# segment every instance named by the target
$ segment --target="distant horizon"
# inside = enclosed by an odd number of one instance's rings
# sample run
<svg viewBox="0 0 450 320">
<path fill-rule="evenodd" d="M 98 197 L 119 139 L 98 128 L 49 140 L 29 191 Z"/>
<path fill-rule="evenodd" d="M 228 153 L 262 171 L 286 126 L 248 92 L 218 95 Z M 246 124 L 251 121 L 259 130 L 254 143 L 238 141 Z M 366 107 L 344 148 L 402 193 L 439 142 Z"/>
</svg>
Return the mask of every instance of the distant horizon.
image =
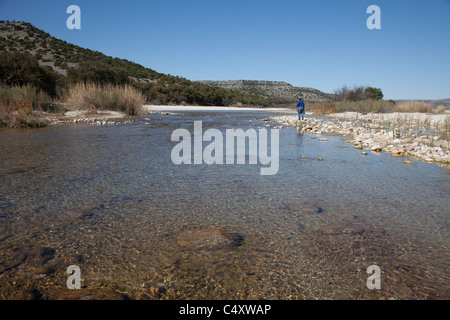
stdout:
<svg viewBox="0 0 450 320">
<path fill-rule="evenodd" d="M 202 79 L 204 80 L 190 80 L 193 81 L 202 82 L 215 81 L 219 82 L 234 81 L 259 81 L 266 82 L 264 81 L 271 82 L 282 82 L 286 83 L 295 87 L 297 87 L 286 81 L 282 80 L 271 80 L 251 79 L 230 79 L 226 80 L 224 79 L 218 80 L 214 80 L 206 79 L 208 80 Z M 448 97 L 432 99 L 412 99 L 408 98 L 388 99 L 384 99 L 387 100 L 394 100 L 399 101 L 403 100 L 412 101 L 417 101 L 446 100 L 450 100 L 450 94 Z M 316 89 L 328 94 L 334 94 L 334 92 L 328 92 L 324 91 L 319 88 L 317 88 L 301 86 L 300 88 L 307 88 Z"/>
<path fill-rule="evenodd" d="M 28 22 L 54 37 L 84 48 L 101 52 L 105 55 L 131 61 L 161 73 L 177 76 L 193 81 L 233 81 L 242 80 L 265 81 L 282 81 L 297 87 L 313 88 L 326 93 L 332 93 L 343 86 L 369 86 L 381 89 L 386 100 L 441 100 L 450 98 L 450 44 L 447 40 L 450 29 L 450 0 L 438 0 L 428 3 L 401 0 L 393 2 L 385 0 L 336 2 L 323 0 L 314 2 L 254 0 L 221 2 L 200 0 L 192 1 L 171 0 L 167 1 L 136 1 L 131 5 L 125 2 L 87 1 L 53 1 L 5 0 L 0 3 L 0 20 Z M 66 10 L 73 3 L 81 8 L 81 30 L 70 30 L 66 25 L 69 15 Z M 372 16 L 365 11 L 372 5 L 380 7 L 380 29 L 372 30 L 366 26 Z"/>
</svg>

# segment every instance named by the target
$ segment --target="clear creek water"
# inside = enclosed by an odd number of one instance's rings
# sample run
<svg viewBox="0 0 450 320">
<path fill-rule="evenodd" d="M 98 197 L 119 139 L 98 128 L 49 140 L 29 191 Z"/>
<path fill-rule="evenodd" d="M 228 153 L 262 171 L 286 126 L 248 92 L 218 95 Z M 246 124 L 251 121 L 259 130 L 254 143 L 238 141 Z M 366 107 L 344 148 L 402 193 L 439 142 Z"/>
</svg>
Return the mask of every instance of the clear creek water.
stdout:
<svg viewBox="0 0 450 320">
<path fill-rule="evenodd" d="M 31 130 L 1 129 L 0 137 L 0 298 L 28 298 L 30 293 L 44 299 L 71 298 L 74 293 L 66 288 L 67 266 L 74 264 L 80 267 L 83 285 L 75 297 L 106 299 L 120 295 L 135 299 L 450 299 L 449 254 L 450 171 L 442 167 L 416 160 L 410 165 L 387 153 L 363 155 L 340 137 L 328 137 L 328 141 L 320 141 L 311 134 L 299 134 L 295 128 L 280 128 L 279 171 L 275 176 L 260 175 L 261 165 L 174 165 L 170 154 L 176 143 L 170 140 L 174 129 L 187 128 L 192 134 L 194 120 L 203 120 L 203 130 L 214 127 L 224 133 L 229 128 L 256 129 L 278 124 L 261 120 L 274 115 L 267 112 L 191 112 L 172 114 L 149 114 L 130 123 L 107 126 L 63 125 Z M 367 267 L 376 264 L 381 270 L 381 290 L 367 288 Z"/>
</svg>

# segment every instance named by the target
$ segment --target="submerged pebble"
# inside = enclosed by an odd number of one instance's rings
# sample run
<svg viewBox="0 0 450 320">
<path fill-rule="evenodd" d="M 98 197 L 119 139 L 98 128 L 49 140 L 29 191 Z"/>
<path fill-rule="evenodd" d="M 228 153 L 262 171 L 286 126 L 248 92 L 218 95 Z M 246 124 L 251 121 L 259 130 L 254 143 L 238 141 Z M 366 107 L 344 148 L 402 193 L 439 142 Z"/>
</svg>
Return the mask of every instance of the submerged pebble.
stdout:
<svg viewBox="0 0 450 320">
<path fill-rule="evenodd" d="M 320 230 L 322 233 L 330 235 L 345 234 L 361 234 L 365 232 L 364 228 L 357 226 L 345 224 L 330 224 L 332 225 L 327 225 L 322 227 Z"/>
<path fill-rule="evenodd" d="M 318 203 L 314 202 L 299 202 L 297 203 L 291 204 L 287 206 L 287 209 L 294 212 L 296 211 L 306 213 L 322 213 L 323 209 Z"/>
<path fill-rule="evenodd" d="M 208 249 L 216 249 L 229 248 L 236 247 L 242 245 L 243 237 L 236 232 L 227 232 L 216 229 L 201 229 L 199 230 L 188 230 L 184 231 L 177 236 L 177 242 L 179 246 L 195 249 L 207 248 Z"/>
</svg>

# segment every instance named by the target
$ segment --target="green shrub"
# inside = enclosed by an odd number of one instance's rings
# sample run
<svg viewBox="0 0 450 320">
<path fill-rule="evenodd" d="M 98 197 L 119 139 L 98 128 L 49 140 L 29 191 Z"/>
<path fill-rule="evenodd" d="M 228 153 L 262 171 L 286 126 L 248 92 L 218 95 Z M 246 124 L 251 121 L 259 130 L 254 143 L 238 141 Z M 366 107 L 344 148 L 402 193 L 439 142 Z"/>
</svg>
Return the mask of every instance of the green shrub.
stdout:
<svg viewBox="0 0 450 320">
<path fill-rule="evenodd" d="M 359 87 L 355 86 L 353 89 L 349 89 L 346 85 L 341 88 L 336 90 L 335 89 L 334 98 L 337 101 L 346 101 L 344 100 L 350 101 L 373 100 L 383 100 L 383 95 L 382 90 L 379 88 L 359 86 Z"/>
<path fill-rule="evenodd" d="M 14 52 L 4 52 L 0 54 L 0 84 L 7 86 L 17 86 L 21 87 L 26 85 L 30 85 L 52 96 L 56 95 L 55 87 L 57 76 L 51 68 L 39 66 L 38 60 L 35 57 L 28 53 Z"/>
<path fill-rule="evenodd" d="M 84 82 L 86 83 L 91 82 L 101 84 L 111 83 L 112 84 L 125 84 L 129 83 L 129 73 L 125 69 L 112 66 L 108 64 L 101 62 L 93 61 L 89 61 L 80 64 L 77 68 L 69 68 L 67 75 L 69 80 L 75 83 L 78 82 Z"/>
<path fill-rule="evenodd" d="M 366 89 L 365 87 L 364 94 L 365 98 L 375 100 L 382 100 L 384 96 L 380 88 L 368 87 Z"/>
</svg>

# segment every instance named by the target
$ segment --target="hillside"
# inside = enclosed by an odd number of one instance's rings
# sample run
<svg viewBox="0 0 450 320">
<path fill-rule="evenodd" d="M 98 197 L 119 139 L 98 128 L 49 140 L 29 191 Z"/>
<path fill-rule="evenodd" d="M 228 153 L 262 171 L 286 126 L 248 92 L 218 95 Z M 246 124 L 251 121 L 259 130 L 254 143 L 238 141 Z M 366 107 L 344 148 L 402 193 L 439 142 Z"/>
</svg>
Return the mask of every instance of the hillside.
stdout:
<svg viewBox="0 0 450 320">
<path fill-rule="evenodd" d="M 107 56 L 97 51 L 83 48 L 53 37 L 49 34 L 35 27 L 31 24 L 26 22 L 12 22 L 0 21 L 0 51 L 10 51 L 29 52 L 39 60 L 40 65 L 48 65 L 59 74 L 66 75 L 69 68 L 78 66 L 79 63 L 90 61 L 102 61 L 114 66 L 126 69 L 132 77 L 150 79 L 152 80 L 160 78 L 162 74 L 133 62 L 123 59 L 115 58 Z"/>
<path fill-rule="evenodd" d="M 300 96 L 306 101 L 311 102 L 315 101 L 320 102 L 330 100 L 332 95 L 325 93 L 313 88 L 295 87 L 285 82 L 277 81 L 265 81 L 243 80 L 237 80 L 233 81 L 200 81 L 201 83 L 225 89 L 248 94 L 253 94 L 265 96 L 271 98 L 278 98 L 285 99 L 289 101 L 296 101 Z"/>
<path fill-rule="evenodd" d="M 271 106 L 277 103 L 284 102 L 264 96 L 235 92 L 192 81 L 181 77 L 163 74 L 151 69 L 127 60 L 108 56 L 100 52 L 80 47 L 62 40 L 58 39 L 26 22 L 6 21 L 0 21 L 0 53 L 11 52 L 28 53 L 38 60 L 39 65 L 48 66 L 59 75 L 59 86 L 63 89 L 58 91 L 64 91 L 64 85 L 70 80 L 71 70 L 76 70 L 85 64 L 85 69 L 105 69 L 106 65 L 115 74 L 125 74 L 131 84 L 142 91 L 147 96 L 147 103 L 158 104 L 214 105 L 222 106 L 239 104 L 258 106 Z"/>
<path fill-rule="evenodd" d="M 60 83 L 64 83 L 64 78 L 70 78 L 70 72 L 79 68 L 84 64 L 90 63 L 106 65 L 111 68 L 122 71 L 133 85 L 141 89 L 146 95 L 149 103 L 162 104 L 215 105 L 233 105 L 239 103 L 246 105 L 267 106 L 272 106 L 291 102 L 301 96 L 308 101 L 321 101 L 328 100 L 330 95 L 324 93 L 318 90 L 310 88 L 298 88 L 284 82 L 243 80 L 239 81 L 203 81 L 195 82 L 176 76 L 166 75 L 128 60 L 107 56 L 100 52 L 80 47 L 62 40 L 58 39 L 26 22 L 6 21 L 0 21 L 0 52 L 23 52 L 28 53 L 35 57 L 41 66 L 48 66 L 63 79 Z"/>
</svg>

